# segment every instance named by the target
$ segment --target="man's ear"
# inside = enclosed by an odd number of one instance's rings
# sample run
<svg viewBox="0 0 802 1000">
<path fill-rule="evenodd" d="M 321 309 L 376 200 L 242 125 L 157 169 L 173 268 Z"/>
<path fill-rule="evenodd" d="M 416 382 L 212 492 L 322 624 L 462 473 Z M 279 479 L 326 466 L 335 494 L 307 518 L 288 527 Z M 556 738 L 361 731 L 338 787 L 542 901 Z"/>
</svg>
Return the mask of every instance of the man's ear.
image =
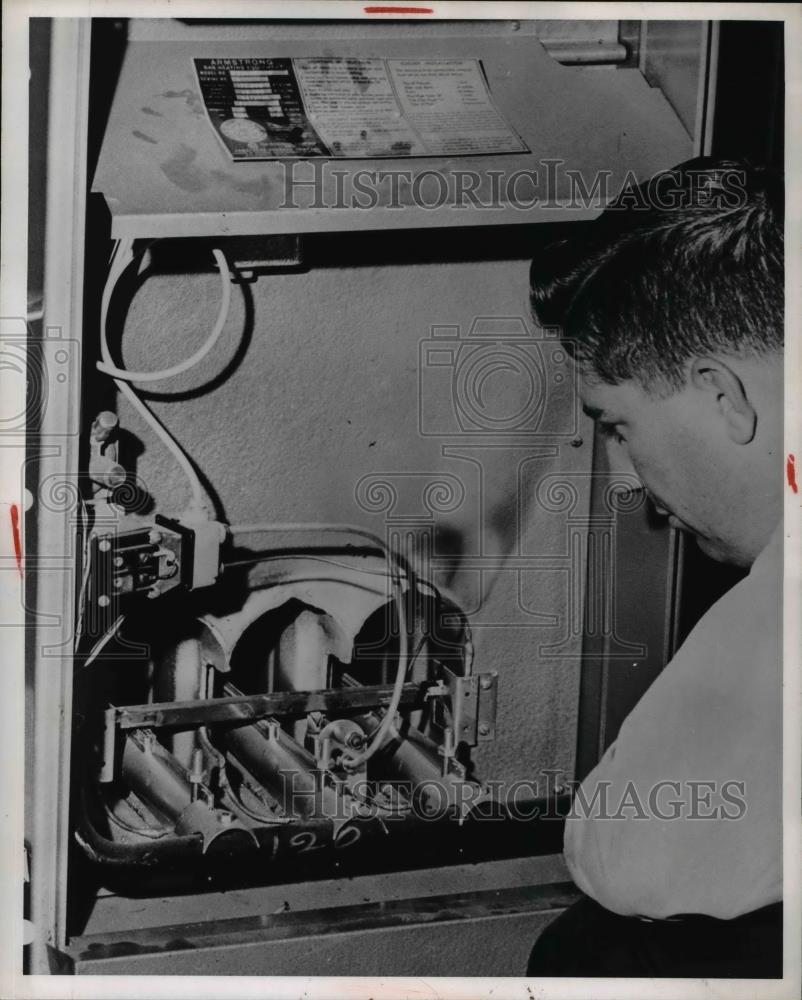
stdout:
<svg viewBox="0 0 802 1000">
<path fill-rule="evenodd" d="M 719 412 L 726 422 L 727 434 L 735 444 L 747 444 L 754 438 L 757 422 L 757 414 L 738 375 L 722 360 L 710 358 L 695 358 L 691 364 L 690 381 L 695 387 L 712 395 Z"/>
</svg>

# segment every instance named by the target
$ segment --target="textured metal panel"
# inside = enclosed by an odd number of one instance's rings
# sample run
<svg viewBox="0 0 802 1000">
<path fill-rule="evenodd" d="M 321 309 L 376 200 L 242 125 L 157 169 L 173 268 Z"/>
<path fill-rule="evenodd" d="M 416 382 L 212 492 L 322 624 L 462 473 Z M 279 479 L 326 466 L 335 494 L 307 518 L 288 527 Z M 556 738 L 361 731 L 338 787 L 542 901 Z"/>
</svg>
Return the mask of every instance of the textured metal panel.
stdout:
<svg viewBox="0 0 802 1000">
<path fill-rule="evenodd" d="M 709 136 L 712 123 L 710 119 L 714 83 L 710 78 L 710 70 L 715 62 L 717 33 L 711 21 L 643 21 L 641 60 L 641 66 L 646 77 L 653 86 L 660 87 L 694 141 L 694 153 L 705 152 L 705 136 Z"/>
<path fill-rule="evenodd" d="M 102 890 L 95 900 L 83 926 L 73 928 L 73 933 L 88 936 L 182 923 L 200 923 L 212 917 L 229 918 L 315 910 L 331 906 L 346 907 L 371 902 L 416 898 L 491 889 L 502 890 L 526 885 L 547 884 L 568 881 L 570 876 L 561 853 L 510 859 L 343 877 L 334 876 L 317 880 L 235 889 L 223 893 L 211 891 L 177 895 L 131 898 Z"/>
<path fill-rule="evenodd" d="M 130 21 L 129 34 L 132 41 L 203 41 L 212 38 L 226 41 L 291 39 L 298 38 L 300 33 L 306 38 L 338 41 L 353 38 L 420 38 L 424 31 L 428 37 L 469 37 L 508 36 L 516 34 L 535 36 L 545 42 L 574 40 L 581 41 L 602 40 L 613 41 L 617 36 L 618 21 L 599 19 L 544 19 L 506 20 L 494 19 L 474 20 L 422 19 L 406 18 L 402 21 L 358 19 L 344 20 L 309 20 L 300 25 L 291 21 L 247 19 L 189 19 L 147 18 Z"/>
<path fill-rule="evenodd" d="M 594 459 L 594 482 L 591 500 L 591 525 L 588 543 L 589 558 L 585 607 L 584 658 L 581 675 L 576 778 L 584 779 L 617 735 L 621 724 L 665 666 L 673 651 L 677 551 L 676 532 L 651 513 L 645 501 L 630 510 L 613 507 L 607 493 L 611 472 L 604 443 L 597 437 Z"/>
<path fill-rule="evenodd" d="M 538 932 L 562 910 L 581 896 L 571 882 L 450 895 L 296 913 L 286 913 L 78 938 L 68 948 L 78 974 L 333 975 L 436 975 L 485 976 L 523 975 L 529 950 Z"/>
<path fill-rule="evenodd" d="M 572 767 L 580 636 L 571 633 L 567 621 L 569 565 L 566 514 L 545 509 L 535 500 L 539 484 L 553 475 L 568 474 L 582 496 L 573 515 L 584 516 L 588 501 L 591 428 L 585 417 L 574 429 L 587 444 L 572 447 L 573 416 L 568 395 L 548 386 L 541 427 L 566 435 L 548 438 L 520 433 L 504 447 L 493 447 L 486 434 L 469 437 L 451 429 L 458 401 L 446 397 L 450 387 L 428 381 L 434 369 L 421 369 L 420 344 L 435 323 L 454 324 L 465 338 L 476 316 L 528 315 L 528 259 L 493 261 L 493 255 L 533 252 L 521 229 L 501 231 L 488 228 L 470 241 L 458 235 L 441 253 L 454 258 L 465 249 L 489 256 L 488 262 L 408 264 L 386 260 L 400 246 L 411 256 L 441 254 L 433 235 L 355 235 L 350 243 L 326 237 L 317 253 L 331 253 L 330 264 L 302 274 L 269 276 L 234 294 L 229 325 L 219 352 L 173 383 L 185 401 L 153 400 L 153 408 L 202 469 L 230 523 L 270 518 L 356 523 L 385 536 L 399 524 L 435 538 L 432 575 L 472 612 L 477 670 L 499 672 L 497 739 L 478 746 L 477 771 L 485 780 L 536 778 L 541 767 Z M 131 366 L 164 367 L 192 353 L 204 318 L 215 306 L 216 274 L 178 275 L 149 278 L 131 304 L 121 352 Z M 144 483 L 157 484 L 160 510 L 180 510 L 186 502 L 184 481 L 169 453 L 148 437 L 137 470 Z M 432 510 L 423 503 L 428 483 L 455 482 L 466 498 L 457 509 Z M 515 396 L 487 396 L 487 405 L 510 412 L 529 383 L 520 376 L 490 387 Z M 366 509 L 357 486 L 369 476 L 397 500 L 382 510 Z M 419 407 L 430 402 L 442 437 L 420 435 Z M 137 415 L 121 404 L 120 423 L 142 436 Z M 560 659 L 539 649 L 561 641 Z M 549 342 L 537 333 L 532 339 L 546 351 Z M 230 363 L 230 376 L 223 382 L 217 374 Z M 369 255 L 371 266 L 359 266 L 359 254 Z M 500 344 L 515 362 L 520 352 Z M 208 392 L 186 391 L 204 384 Z"/>
<path fill-rule="evenodd" d="M 43 403 L 37 444 L 41 453 L 35 466 L 40 488 L 33 514 L 35 521 L 35 559 L 28 562 L 28 571 L 34 573 L 37 614 L 34 657 L 34 731 L 31 914 L 36 930 L 31 957 L 33 973 L 50 969 L 46 945 L 61 946 L 65 936 L 72 689 L 73 585 L 76 571 L 75 510 L 64 498 L 74 496 L 78 459 L 78 412 L 80 396 L 76 381 L 63 374 L 41 373 L 30 363 L 32 381 L 50 378 L 52 384 Z M 63 352 L 77 377 L 82 330 L 86 155 L 89 69 L 89 22 L 65 18 L 53 21 L 48 139 L 44 303 L 45 339 L 57 339 Z"/>
<path fill-rule="evenodd" d="M 556 61 L 605 63 L 619 61 L 627 50 L 619 42 L 619 21 L 611 19 L 559 19 L 427 21 L 424 27 L 419 20 L 410 19 L 392 23 L 368 20 L 308 22 L 303 26 L 304 37 L 328 40 L 360 37 L 367 39 L 383 38 L 420 37 L 422 30 L 430 37 L 452 37 L 460 35 L 474 37 L 525 35 L 536 37 Z M 248 22 L 229 20 L 197 22 L 162 19 L 132 20 L 130 31 L 131 40 L 156 42 L 170 40 L 179 41 L 216 39 L 231 41 L 260 39 L 271 40 L 298 37 L 298 24 L 264 21 Z"/>
<path fill-rule="evenodd" d="M 559 66 L 536 39 L 523 32 L 505 35 L 433 37 L 421 30 L 418 37 L 377 38 L 368 51 L 364 37 L 338 38 L 335 43 L 304 36 L 300 27 L 298 39 L 277 38 L 268 42 L 271 56 L 406 57 L 481 58 L 498 108 L 533 151 L 529 154 L 339 161 L 334 166 L 345 171 L 395 169 L 409 170 L 413 179 L 437 169 L 447 179 L 449 194 L 440 207 L 431 207 L 441 189 L 422 189 L 415 205 L 402 184 L 394 196 L 388 184 L 375 187 L 381 202 L 369 210 L 342 204 L 331 169 L 322 170 L 318 207 L 305 207 L 312 199 L 309 187 L 289 189 L 284 164 L 275 161 L 231 163 L 206 119 L 192 65 L 192 58 L 265 56 L 266 41 L 130 42 L 110 115 L 93 190 L 104 193 L 112 213 L 114 236 L 188 236 L 388 229 L 554 221 L 554 208 L 560 205 L 560 219 L 592 217 L 599 209 L 579 203 L 565 169 L 579 171 L 588 190 L 599 171 L 609 171 L 611 196 L 631 169 L 642 179 L 689 156 L 691 147 L 684 128 L 660 92 L 647 87 L 638 70 L 590 71 Z M 479 211 L 468 203 L 454 208 L 454 171 L 471 169 L 482 177 L 475 198 L 494 207 Z M 532 181 L 508 187 L 507 180 L 523 169 L 538 172 Z M 296 181 L 315 179 L 311 162 L 295 175 Z M 544 160 L 560 161 L 564 168 L 547 170 Z"/>
<path fill-rule="evenodd" d="M 419 37 L 423 29 L 429 37 L 452 37 L 460 35 L 474 37 L 525 35 L 536 37 L 555 60 L 567 63 L 603 63 L 620 62 L 626 55 L 626 48 L 618 40 L 618 20 L 588 19 L 562 20 L 547 19 L 462 21 L 427 21 L 425 25 L 412 19 L 398 22 L 339 21 L 309 22 L 303 26 L 304 37 L 328 40 L 360 37 L 367 39 L 386 38 Z M 132 21 L 130 35 L 132 41 L 207 40 L 211 37 L 221 40 L 238 41 L 260 38 L 270 41 L 283 38 L 297 38 L 298 25 L 279 22 L 249 22 L 225 21 L 190 23 L 164 19 Z"/>
</svg>

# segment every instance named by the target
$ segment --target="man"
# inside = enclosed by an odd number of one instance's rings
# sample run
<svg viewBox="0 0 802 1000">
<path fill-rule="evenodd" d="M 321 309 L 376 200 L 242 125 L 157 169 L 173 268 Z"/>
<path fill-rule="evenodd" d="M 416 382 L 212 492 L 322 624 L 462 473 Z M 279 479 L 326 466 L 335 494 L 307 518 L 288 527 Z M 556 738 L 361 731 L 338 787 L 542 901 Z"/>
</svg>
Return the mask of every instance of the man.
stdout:
<svg viewBox="0 0 802 1000">
<path fill-rule="evenodd" d="M 709 610 L 621 727 L 618 737 L 582 785 L 566 825 L 565 856 L 572 875 L 587 897 L 564 913 L 537 939 L 527 974 L 534 976 L 701 976 L 774 977 L 782 975 L 781 746 L 783 419 L 783 192 L 781 179 L 736 163 L 699 159 L 626 192 L 593 223 L 584 239 L 555 245 L 532 265 L 532 301 L 541 323 L 560 326 L 578 364 L 583 403 L 619 460 L 638 476 L 657 510 L 715 559 L 749 568 L 749 574 Z"/>
</svg>

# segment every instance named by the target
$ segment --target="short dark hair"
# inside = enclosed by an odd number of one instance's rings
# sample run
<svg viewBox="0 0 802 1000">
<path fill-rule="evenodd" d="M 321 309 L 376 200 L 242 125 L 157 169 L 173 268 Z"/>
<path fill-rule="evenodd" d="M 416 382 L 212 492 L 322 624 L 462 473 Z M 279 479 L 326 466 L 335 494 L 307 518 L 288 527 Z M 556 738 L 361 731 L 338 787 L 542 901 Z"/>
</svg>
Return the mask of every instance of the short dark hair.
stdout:
<svg viewBox="0 0 802 1000">
<path fill-rule="evenodd" d="M 668 394 L 684 385 L 686 364 L 692 357 L 715 353 L 733 356 L 763 356 L 782 350 L 784 321 L 783 184 L 781 175 L 735 161 L 695 158 L 638 186 L 628 188 L 580 235 L 553 243 L 534 258 L 531 269 L 531 299 L 534 313 L 543 326 L 559 327 L 586 375 L 611 385 L 633 379 L 655 394 Z"/>
</svg>

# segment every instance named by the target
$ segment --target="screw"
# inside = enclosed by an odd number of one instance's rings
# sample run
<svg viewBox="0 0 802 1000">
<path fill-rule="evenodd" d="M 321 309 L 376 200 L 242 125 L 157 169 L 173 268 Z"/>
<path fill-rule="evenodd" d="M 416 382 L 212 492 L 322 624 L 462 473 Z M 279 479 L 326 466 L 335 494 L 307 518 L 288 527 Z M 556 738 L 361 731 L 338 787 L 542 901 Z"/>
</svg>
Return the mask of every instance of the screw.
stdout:
<svg viewBox="0 0 802 1000">
<path fill-rule="evenodd" d="M 111 548 L 111 542 L 107 539 L 101 539 L 98 545 L 99 552 L 108 552 Z"/>
<path fill-rule="evenodd" d="M 124 561 L 123 557 L 118 555 L 114 557 L 113 562 L 114 567 L 118 568 L 124 566 Z"/>
<path fill-rule="evenodd" d="M 105 595 L 100 595 L 97 602 L 100 607 L 105 607 L 109 606 L 110 602 L 109 596 Z"/>
<path fill-rule="evenodd" d="M 483 676 L 480 681 L 480 687 L 484 690 L 490 689 L 493 685 L 493 678 L 489 676 Z"/>
<path fill-rule="evenodd" d="M 118 418 L 116 414 L 110 411 L 101 411 L 98 415 L 93 423 L 91 430 L 91 435 L 94 440 L 100 442 L 106 441 L 118 424 Z"/>
<path fill-rule="evenodd" d="M 578 448 L 582 446 L 584 442 L 581 437 L 576 437 L 570 441 L 571 447 Z"/>
<path fill-rule="evenodd" d="M 118 425 L 118 416 L 113 412 L 104 410 L 99 413 L 96 419 L 99 426 L 107 430 L 112 429 Z"/>
<path fill-rule="evenodd" d="M 479 735 L 486 736 L 490 734 L 490 726 L 486 723 L 481 723 L 479 726 Z"/>
</svg>

